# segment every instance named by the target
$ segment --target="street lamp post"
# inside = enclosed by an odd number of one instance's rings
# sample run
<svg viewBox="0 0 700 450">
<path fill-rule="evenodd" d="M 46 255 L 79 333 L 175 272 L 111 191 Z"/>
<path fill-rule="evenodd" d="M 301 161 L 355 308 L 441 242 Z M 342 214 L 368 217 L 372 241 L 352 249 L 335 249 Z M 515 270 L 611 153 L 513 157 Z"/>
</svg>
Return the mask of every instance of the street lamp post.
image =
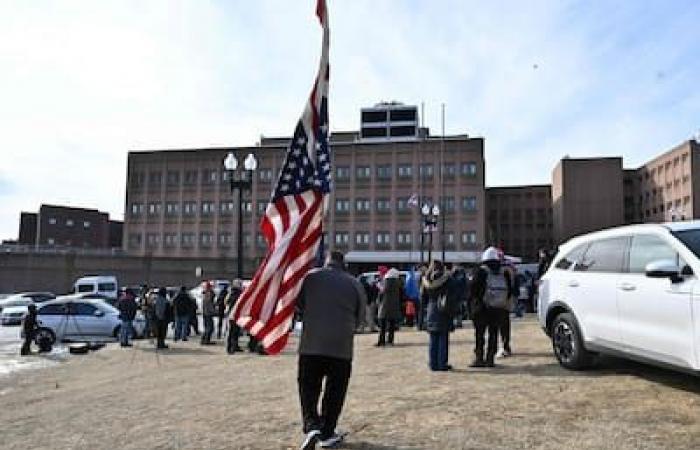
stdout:
<svg viewBox="0 0 700 450">
<path fill-rule="evenodd" d="M 243 277 L 243 208 L 242 204 L 243 198 L 243 191 L 248 191 L 252 190 L 252 174 L 257 168 L 257 161 L 255 157 L 252 153 L 248 154 L 244 161 L 244 170 L 237 180 L 235 177 L 235 173 L 238 166 L 238 161 L 233 153 L 229 152 L 223 163 L 229 179 L 231 192 L 233 196 L 235 190 L 238 190 L 238 226 L 237 249 L 237 278 L 242 279 Z"/>
<path fill-rule="evenodd" d="M 428 234 L 428 265 L 432 260 L 432 241 L 433 243 L 432 235 L 434 230 L 436 229 L 440 212 L 438 205 L 433 205 L 432 208 L 427 204 L 424 204 L 421 209 L 421 215 L 423 216 L 424 228 L 424 232 Z"/>
</svg>

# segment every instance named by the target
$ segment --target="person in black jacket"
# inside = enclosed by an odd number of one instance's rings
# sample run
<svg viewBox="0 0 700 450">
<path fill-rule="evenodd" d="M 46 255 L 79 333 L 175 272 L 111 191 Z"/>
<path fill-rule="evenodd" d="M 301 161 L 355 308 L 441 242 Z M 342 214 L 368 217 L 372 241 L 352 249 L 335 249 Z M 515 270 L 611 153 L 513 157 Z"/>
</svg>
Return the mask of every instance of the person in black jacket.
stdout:
<svg viewBox="0 0 700 450">
<path fill-rule="evenodd" d="M 489 247 L 482 253 L 482 265 L 475 270 L 471 286 L 470 299 L 470 309 L 475 331 L 475 358 L 470 367 L 494 367 L 494 359 L 497 349 L 499 324 L 504 313 L 508 314 L 508 300 L 513 298 L 514 291 L 510 271 L 504 270 L 501 264 L 498 250 L 493 247 Z M 485 333 L 488 329 L 488 343 L 485 360 L 484 357 Z"/>
<path fill-rule="evenodd" d="M 172 305 L 175 317 L 175 324 L 174 341 L 181 339 L 184 341 L 188 340 L 190 322 L 193 311 L 193 304 L 196 309 L 195 301 L 188 293 L 185 286 L 181 286 L 180 290 L 173 300 Z"/>
<path fill-rule="evenodd" d="M 36 305 L 30 304 L 28 307 L 28 311 L 27 315 L 23 318 L 22 323 L 22 332 L 24 340 L 20 353 L 23 356 L 29 355 L 31 352 L 31 343 L 34 338 L 34 335 L 37 328 L 37 310 Z"/>
<path fill-rule="evenodd" d="M 117 308 L 119 311 L 119 317 L 121 321 L 120 334 L 120 343 L 121 347 L 130 347 L 129 338 L 134 335 L 133 322 L 136 316 L 138 310 L 138 306 L 132 293 L 127 290 L 123 290 L 120 298 L 117 304 Z"/>
<path fill-rule="evenodd" d="M 449 334 L 451 327 L 451 318 L 445 310 L 438 306 L 440 297 L 448 295 L 448 283 L 451 273 L 445 269 L 441 261 L 433 261 L 428 269 L 426 274 L 422 282 L 423 289 L 428 298 L 427 309 L 427 314 L 425 326 L 429 334 L 429 368 L 433 371 L 447 371 L 453 369 L 448 363 L 449 349 Z"/>
</svg>

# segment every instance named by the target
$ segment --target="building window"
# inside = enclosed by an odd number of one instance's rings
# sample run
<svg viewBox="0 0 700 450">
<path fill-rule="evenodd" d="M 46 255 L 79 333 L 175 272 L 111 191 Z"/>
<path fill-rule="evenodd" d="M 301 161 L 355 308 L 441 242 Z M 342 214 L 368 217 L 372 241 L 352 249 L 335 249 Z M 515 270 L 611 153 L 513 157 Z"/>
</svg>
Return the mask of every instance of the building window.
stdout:
<svg viewBox="0 0 700 450">
<path fill-rule="evenodd" d="M 368 246 L 370 243 L 370 234 L 367 232 L 358 232 L 356 233 L 355 234 L 355 241 L 356 245 L 361 246 Z"/>
<path fill-rule="evenodd" d="M 161 210 L 161 205 L 162 204 L 158 203 L 153 202 L 155 203 L 149 203 L 148 206 L 148 214 L 151 215 L 156 215 L 160 214 Z"/>
<path fill-rule="evenodd" d="M 259 169 L 258 173 L 258 177 L 259 181 L 264 182 L 271 182 L 272 180 L 272 169 Z"/>
<path fill-rule="evenodd" d="M 154 248 L 158 246 L 160 242 L 160 235 L 159 235 L 155 233 L 148 233 L 146 236 L 146 241 L 147 247 L 152 248 Z"/>
<path fill-rule="evenodd" d="M 469 231 L 462 233 L 461 238 L 461 240 L 463 245 L 468 247 L 472 247 L 476 245 L 476 232 L 474 231 Z"/>
<path fill-rule="evenodd" d="M 173 202 L 166 202 L 165 209 L 165 214 L 168 216 L 174 216 L 178 215 L 180 210 L 180 206 L 179 203 Z"/>
<path fill-rule="evenodd" d="M 167 174 L 167 185 L 170 186 L 175 186 L 179 185 L 180 181 L 180 172 L 178 171 L 168 171 Z"/>
<path fill-rule="evenodd" d="M 160 186 L 162 182 L 162 175 L 160 171 L 154 171 L 149 173 L 149 185 L 154 186 Z"/>
<path fill-rule="evenodd" d="M 441 210 L 447 213 L 451 213 L 455 211 L 455 201 L 454 197 L 448 196 L 440 198 L 440 202 Z"/>
<path fill-rule="evenodd" d="M 400 246 L 410 246 L 412 243 L 412 233 L 403 231 L 404 232 L 398 232 L 397 235 L 397 245 Z"/>
<path fill-rule="evenodd" d="M 371 178 L 371 168 L 368 166 L 361 166 L 356 168 L 356 179 L 361 180 L 367 180 Z"/>
<path fill-rule="evenodd" d="M 142 172 L 135 172 L 131 174 L 130 179 L 130 183 L 131 187 L 135 188 L 139 188 L 144 185 L 144 180 L 145 176 Z"/>
<path fill-rule="evenodd" d="M 74 221 L 71 219 L 67 219 L 65 223 L 67 227 L 72 227 L 74 225 Z"/>
<path fill-rule="evenodd" d="M 392 166 L 390 165 L 379 165 L 381 166 L 377 166 L 377 178 L 381 180 L 390 180 L 392 177 Z"/>
<path fill-rule="evenodd" d="M 258 215 L 264 215 L 266 211 L 268 203 L 268 201 L 263 200 L 259 200 L 257 203 L 257 209 Z"/>
<path fill-rule="evenodd" d="M 347 199 L 336 199 L 335 203 L 336 207 L 335 209 L 337 213 L 346 213 L 349 211 L 350 207 L 350 201 Z"/>
<path fill-rule="evenodd" d="M 164 247 L 168 248 L 172 248 L 177 246 L 177 234 L 171 233 L 168 233 L 164 234 Z"/>
<path fill-rule="evenodd" d="M 443 166 L 442 176 L 449 177 L 453 178 L 456 174 L 456 164 L 454 163 L 445 163 Z"/>
<path fill-rule="evenodd" d="M 182 233 L 182 247 L 185 248 L 190 248 L 194 246 L 195 241 L 195 237 L 194 233 L 188 233 Z"/>
<path fill-rule="evenodd" d="M 360 199 L 356 199 L 355 204 L 355 208 L 356 212 L 363 213 L 368 213 L 371 209 L 371 203 L 369 199 L 365 199 L 361 198 Z"/>
<path fill-rule="evenodd" d="M 421 164 L 419 167 L 419 173 L 420 177 L 425 179 L 428 178 L 432 178 L 433 176 L 433 164 L 427 163 L 425 164 Z"/>
<path fill-rule="evenodd" d="M 386 246 L 390 246 L 391 242 L 391 236 L 389 232 L 381 231 L 376 233 L 376 240 L 377 246 L 386 247 Z"/>
<path fill-rule="evenodd" d="M 129 233 L 128 241 L 129 247 L 133 248 L 137 248 L 141 246 L 142 240 L 142 235 L 139 233 Z"/>
<path fill-rule="evenodd" d="M 198 172 L 195 170 L 187 170 L 189 171 L 185 171 L 184 182 L 185 185 L 193 185 L 197 184 L 198 178 Z"/>
<path fill-rule="evenodd" d="M 468 212 L 475 212 L 477 209 L 476 197 L 472 196 L 467 196 L 469 197 L 462 197 L 462 210 Z"/>
<path fill-rule="evenodd" d="M 202 184 L 206 185 L 210 185 L 216 183 L 218 175 L 218 171 L 215 169 L 203 169 L 202 172 Z"/>
<path fill-rule="evenodd" d="M 350 177 L 350 168 L 346 166 L 338 166 L 335 173 L 336 175 L 336 180 L 339 181 L 348 180 Z"/>
<path fill-rule="evenodd" d="M 195 202 L 184 202 L 183 207 L 183 215 L 188 216 L 192 216 L 196 215 L 197 211 L 197 203 Z"/>
<path fill-rule="evenodd" d="M 398 166 L 398 177 L 401 178 L 412 178 L 413 174 L 412 173 L 412 165 L 408 165 L 404 164 Z"/>
<path fill-rule="evenodd" d="M 444 236 L 445 242 L 446 245 L 451 247 L 454 246 L 455 242 L 455 238 L 454 233 L 450 232 L 446 232 Z"/>
<path fill-rule="evenodd" d="M 380 198 L 376 200 L 376 208 L 378 213 L 387 213 L 391 212 L 391 203 L 389 199 L 385 198 Z"/>
<path fill-rule="evenodd" d="M 335 245 L 344 247 L 348 245 L 349 239 L 349 233 L 347 232 L 336 232 L 335 235 Z"/>
<path fill-rule="evenodd" d="M 225 248 L 227 248 L 231 246 L 232 237 L 231 233 L 226 232 L 224 233 L 220 233 L 219 236 L 219 246 Z"/>
<path fill-rule="evenodd" d="M 216 210 L 215 203 L 210 201 L 204 201 L 202 202 L 201 203 L 201 215 L 204 216 L 210 216 L 214 214 Z"/>
<path fill-rule="evenodd" d="M 89 221 L 84 221 L 83 223 L 83 227 L 86 229 L 90 228 L 91 224 L 91 222 Z"/>
<path fill-rule="evenodd" d="M 234 202 L 232 201 L 221 201 L 219 205 L 219 210 L 221 215 L 231 215 L 233 212 L 234 206 Z"/>
<path fill-rule="evenodd" d="M 475 162 L 466 162 L 461 164 L 461 174 L 462 176 L 471 177 L 475 177 L 477 174 L 477 166 Z"/>
<path fill-rule="evenodd" d="M 55 218 L 52 217 L 48 219 L 48 223 L 51 225 L 55 225 L 56 223 L 56 218 Z"/>
<path fill-rule="evenodd" d="M 213 234 L 210 232 L 201 232 L 200 235 L 200 245 L 203 247 L 211 247 L 211 246 L 213 242 Z"/>
<path fill-rule="evenodd" d="M 409 199 L 409 197 L 400 197 L 398 198 L 397 199 L 397 212 L 401 213 L 403 212 L 404 213 L 410 211 L 410 207 L 408 203 Z"/>
<path fill-rule="evenodd" d="M 250 233 L 244 232 L 242 237 L 244 247 L 250 247 L 251 245 L 251 237 Z"/>
<path fill-rule="evenodd" d="M 267 243 L 263 234 L 257 234 L 256 237 L 256 244 L 258 248 L 267 248 Z"/>
<path fill-rule="evenodd" d="M 250 200 L 244 200 L 241 205 L 242 205 L 242 209 L 244 214 L 249 215 L 252 213 L 252 201 Z"/>
</svg>

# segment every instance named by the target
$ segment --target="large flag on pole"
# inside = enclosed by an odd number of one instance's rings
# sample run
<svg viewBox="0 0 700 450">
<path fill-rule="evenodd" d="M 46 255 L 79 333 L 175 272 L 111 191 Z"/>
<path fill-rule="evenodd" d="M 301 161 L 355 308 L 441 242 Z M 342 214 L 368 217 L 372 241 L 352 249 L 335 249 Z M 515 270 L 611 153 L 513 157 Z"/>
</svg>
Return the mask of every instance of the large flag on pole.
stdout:
<svg viewBox="0 0 700 450">
<path fill-rule="evenodd" d="M 281 351 L 286 344 L 297 297 L 306 274 L 315 264 L 317 251 L 322 234 L 322 226 L 331 185 L 331 161 L 328 140 L 328 127 L 329 37 L 328 14 L 325 0 L 317 0 L 316 13 L 323 29 L 322 47 L 320 65 L 312 91 L 301 118 L 297 124 L 275 187 L 260 226 L 268 244 L 267 256 L 257 270 L 250 285 L 245 289 L 232 311 L 231 318 L 240 326 L 248 330 L 264 347 L 267 353 L 275 354 Z"/>
</svg>

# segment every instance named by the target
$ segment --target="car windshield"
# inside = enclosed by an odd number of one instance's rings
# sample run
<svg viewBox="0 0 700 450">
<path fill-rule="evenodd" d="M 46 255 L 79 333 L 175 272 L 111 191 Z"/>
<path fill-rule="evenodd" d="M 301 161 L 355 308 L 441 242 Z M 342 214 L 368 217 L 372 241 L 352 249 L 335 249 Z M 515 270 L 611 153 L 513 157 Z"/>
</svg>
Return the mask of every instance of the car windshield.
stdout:
<svg viewBox="0 0 700 450">
<path fill-rule="evenodd" d="M 672 234 L 678 239 L 690 250 L 698 257 L 700 257 L 700 229 L 694 229 L 692 230 L 686 230 L 673 232 Z"/>
</svg>

